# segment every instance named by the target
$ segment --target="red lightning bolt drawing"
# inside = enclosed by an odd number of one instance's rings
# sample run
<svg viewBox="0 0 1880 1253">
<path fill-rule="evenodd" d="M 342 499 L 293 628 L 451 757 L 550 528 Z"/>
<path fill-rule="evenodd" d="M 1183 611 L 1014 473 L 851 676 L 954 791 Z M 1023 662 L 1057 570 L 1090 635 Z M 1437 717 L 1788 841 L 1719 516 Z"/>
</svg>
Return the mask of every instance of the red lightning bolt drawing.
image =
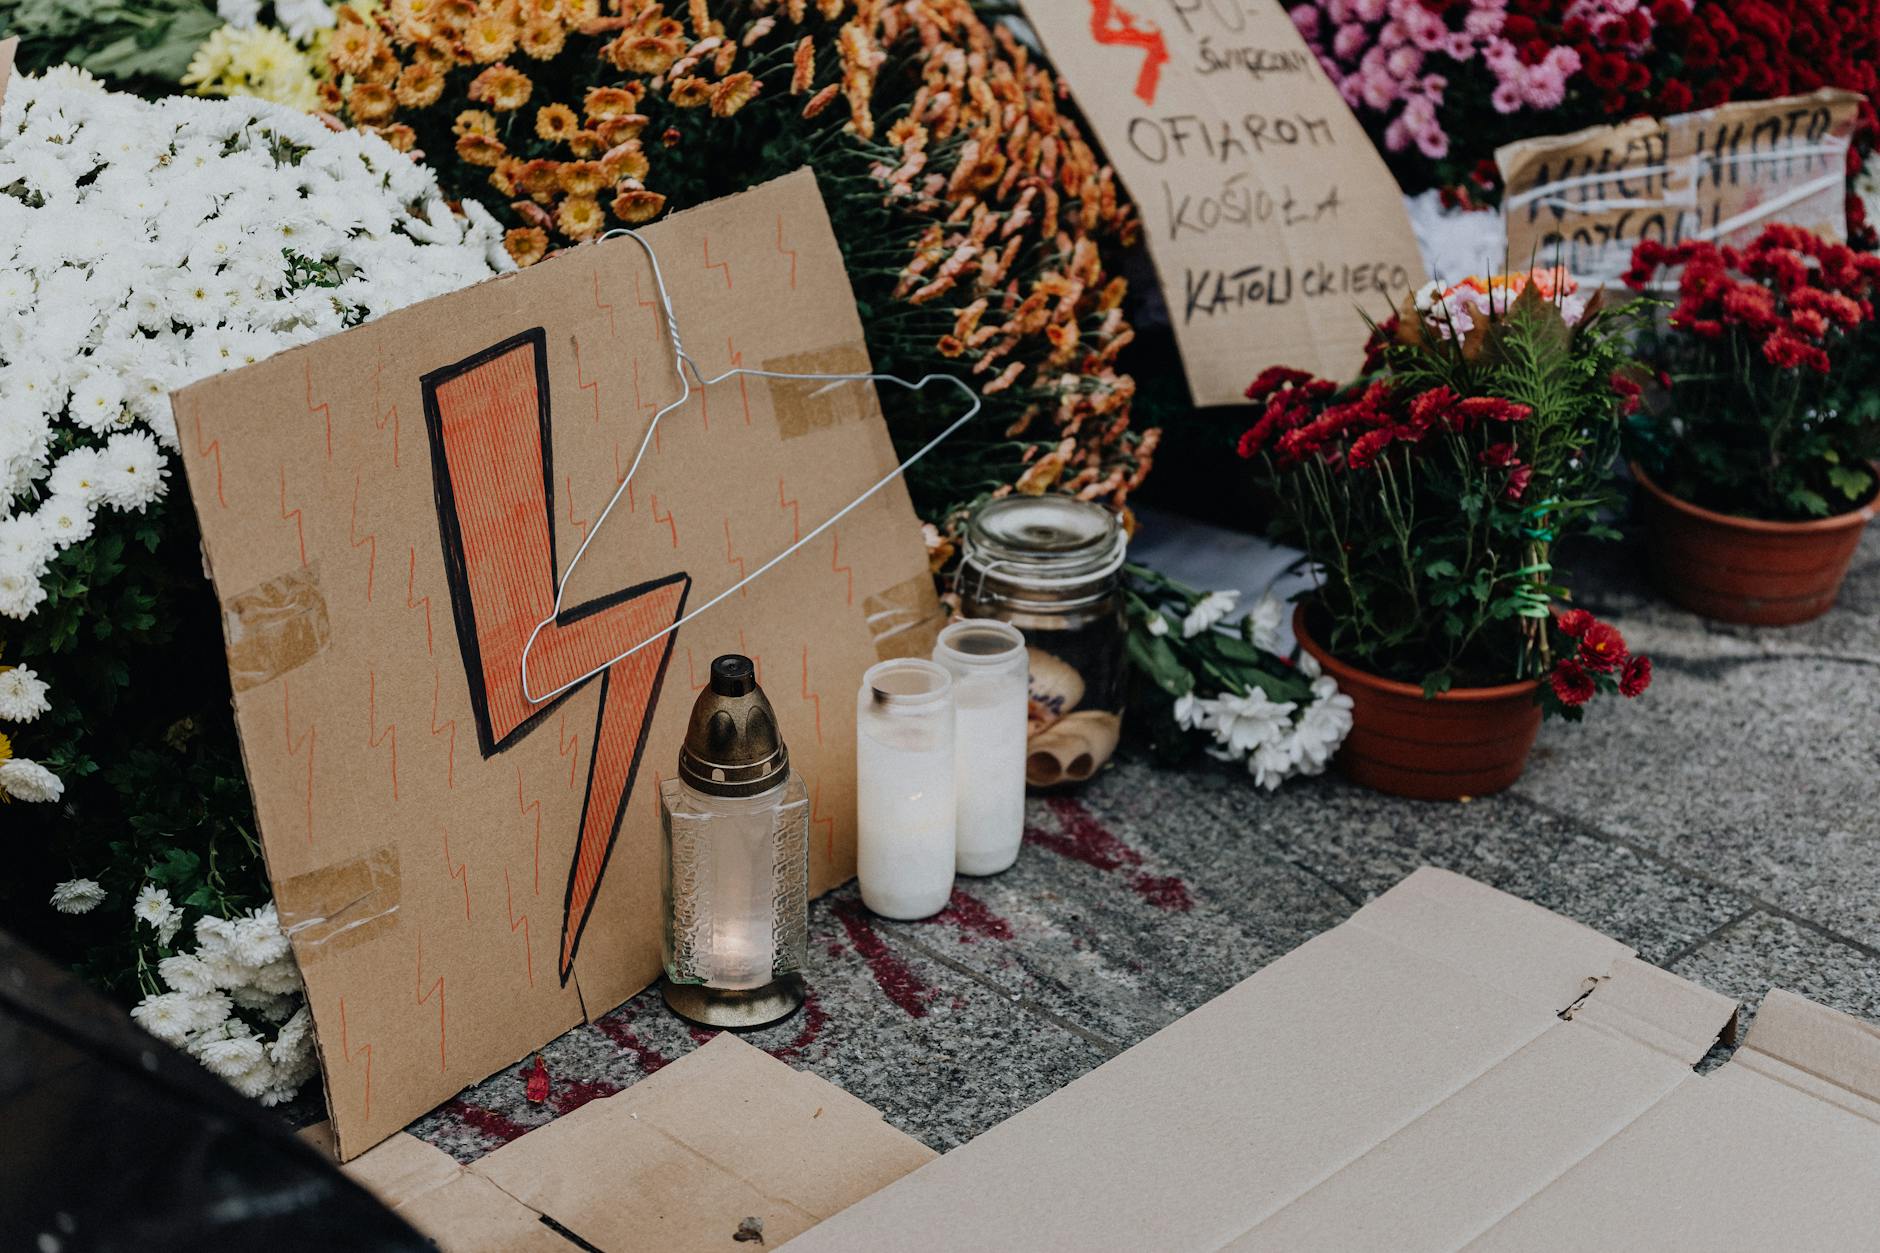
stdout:
<svg viewBox="0 0 1880 1253">
<path fill-rule="evenodd" d="M 557 970 L 565 986 L 627 805 L 674 638 L 620 658 L 621 653 L 670 626 L 681 616 L 691 577 L 680 571 L 562 610 L 537 637 L 530 659 L 532 688 L 545 691 L 569 687 L 550 701 L 530 701 L 520 675 L 524 649 L 542 614 L 553 605 L 558 571 L 545 333 L 536 327 L 422 379 L 447 580 L 482 754 L 488 758 L 522 740 L 598 667 L 599 699 L 579 828 L 567 882 Z"/>
</svg>

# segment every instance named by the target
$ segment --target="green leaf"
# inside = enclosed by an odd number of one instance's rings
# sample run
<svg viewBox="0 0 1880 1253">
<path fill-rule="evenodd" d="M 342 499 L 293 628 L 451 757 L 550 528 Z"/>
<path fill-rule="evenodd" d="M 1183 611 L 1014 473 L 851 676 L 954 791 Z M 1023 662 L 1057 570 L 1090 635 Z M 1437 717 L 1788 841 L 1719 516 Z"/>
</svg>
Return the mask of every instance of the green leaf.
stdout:
<svg viewBox="0 0 1880 1253">
<path fill-rule="evenodd" d="M 1195 685 L 1194 677 L 1177 656 L 1165 636 L 1155 636 L 1142 629 L 1132 629 L 1128 635 L 1127 652 L 1129 660 L 1159 688 L 1169 695 L 1178 697 L 1192 691 Z"/>
<path fill-rule="evenodd" d="M 1831 467 L 1828 473 L 1829 480 L 1848 500 L 1858 500 L 1867 493 L 1872 482 L 1872 475 L 1864 469 L 1836 465 Z"/>
</svg>

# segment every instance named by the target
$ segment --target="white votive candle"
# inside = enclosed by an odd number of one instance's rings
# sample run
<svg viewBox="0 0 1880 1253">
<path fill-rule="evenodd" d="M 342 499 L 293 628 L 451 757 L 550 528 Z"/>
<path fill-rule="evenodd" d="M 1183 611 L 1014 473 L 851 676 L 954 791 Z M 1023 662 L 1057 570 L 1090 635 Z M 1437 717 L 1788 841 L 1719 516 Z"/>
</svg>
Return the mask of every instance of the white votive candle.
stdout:
<svg viewBox="0 0 1880 1253">
<path fill-rule="evenodd" d="M 930 660 L 898 659 L 876 664 L 865 673 L 857 699 L 858 876 L 863 903 L 876 914 L 895 919 L 920 919 L 941 911 L 950 899 L 956 856 L 955 714 L 951 679 L 946 669 Z"/>
<path fill-rule="evenodd" d="M 970 619 L 951 624 L 940 633 L 932 658 L 952 674 L 956 715 L 957 871 L 968 876 L 992 875 L 1008 869 L 1018 857 L 1024 825 L 1029 655 L 1021 632 L 1006 622 L 988 619 Z"/>
</svg>

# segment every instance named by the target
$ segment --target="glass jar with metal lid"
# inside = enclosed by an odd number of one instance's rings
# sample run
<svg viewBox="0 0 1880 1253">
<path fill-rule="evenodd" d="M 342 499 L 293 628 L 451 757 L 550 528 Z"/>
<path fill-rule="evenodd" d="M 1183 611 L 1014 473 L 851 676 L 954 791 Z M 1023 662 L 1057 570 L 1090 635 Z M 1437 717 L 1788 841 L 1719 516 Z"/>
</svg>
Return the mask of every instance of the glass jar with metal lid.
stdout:
<svg viewBox="0 0 1880 1253">
<path fill-rule="evenodd" d="M 1026 781 L 1037 788 L 1080 782 L 1092 776 L 1112 756 L 1120 733 L 1126 658 L 1126 627 L 1120 583 L 1128 540 L 1117 516 L 1104 506 L 1062 495 L 1015 495 L 994 500 L 978 510 L 967 526 L 956 584 L 964 617 L 1001 619 L 1020 629 L 1029 644 L 1030 691 Z"/>
</svg>

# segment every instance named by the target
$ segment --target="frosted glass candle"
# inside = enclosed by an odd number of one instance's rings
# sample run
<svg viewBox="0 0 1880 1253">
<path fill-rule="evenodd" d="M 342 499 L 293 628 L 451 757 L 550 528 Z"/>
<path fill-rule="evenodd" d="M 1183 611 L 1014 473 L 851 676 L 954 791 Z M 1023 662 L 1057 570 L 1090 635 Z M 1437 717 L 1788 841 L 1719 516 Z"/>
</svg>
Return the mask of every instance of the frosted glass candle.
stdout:
<svg viewBox="0 0 1880 1253">
<path fill-rule="evenodd" d="M 988 619 L 970 619 L 951 624 L 940 633 L 932 657 L 952 675 L 956 718 L 956 868 L 960 874 L 980 876 L 1003 872 L 1016 861 L 1022 840 L 1024 817 L 1029 657 L 1022 633 L 1009 623 Z"/>
<path fill-rule="evenodd" d="M 940 912 L 950 899 L 956 858 L 955 714 L 951 678 L 946 669 L 930 660 L 898 659 L 879 663 L 865 672 L 857 700 L 858 879 L 864 904 L 877 914 L 894 919 L 918 919 Z"/>
</svg>

